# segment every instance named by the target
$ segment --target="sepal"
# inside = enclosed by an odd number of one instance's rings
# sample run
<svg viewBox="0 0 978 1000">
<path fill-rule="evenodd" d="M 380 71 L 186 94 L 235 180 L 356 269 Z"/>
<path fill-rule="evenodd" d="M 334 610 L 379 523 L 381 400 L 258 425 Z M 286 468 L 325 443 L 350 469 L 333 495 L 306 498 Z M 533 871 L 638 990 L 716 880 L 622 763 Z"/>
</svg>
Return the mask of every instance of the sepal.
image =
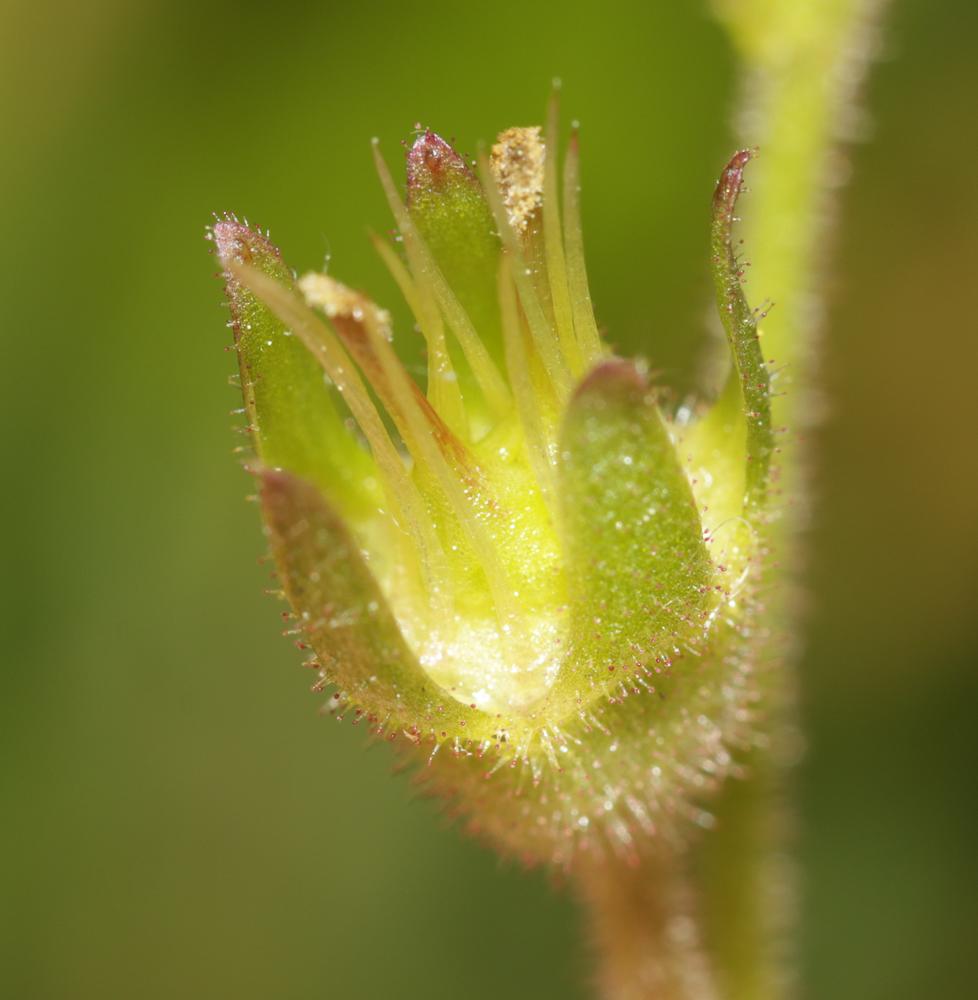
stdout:
<svg viewBox="0 0 978 1000">
<path fill-rule="evenodd" d="M 239 364 L 241 386 L 253 448 L 259 461 L 265 466 L 286 468 L 318 485 L 347 516 L 360 521 L 378 505 L 377 475 L 371 455 L 360 447 L 345 425 L 343 407 L 323 378 L 319 365 L 297 336 L 233 272 L 244 265 L 291 291 L 295 282 L 279 251 L 265 235 L 229 216 L 215 222 L 210 232 L 221 264 Z"/>
<path fill-rule="evenodd" d="M 630 362 L 614 359 L 598 365 L 576 390 L 565 415 L 560 441 L 559 493 L 562 503 L 561 530 L 570 607 L 567 657 L 553 697 L 588 699 L 595 689 L 604 692 L 635 668 L 666 673 L 675 656 L 702 647 L 715 602 L 713 571 L 692 490 L 652 390 L 643 374 Z"/>
</svg>

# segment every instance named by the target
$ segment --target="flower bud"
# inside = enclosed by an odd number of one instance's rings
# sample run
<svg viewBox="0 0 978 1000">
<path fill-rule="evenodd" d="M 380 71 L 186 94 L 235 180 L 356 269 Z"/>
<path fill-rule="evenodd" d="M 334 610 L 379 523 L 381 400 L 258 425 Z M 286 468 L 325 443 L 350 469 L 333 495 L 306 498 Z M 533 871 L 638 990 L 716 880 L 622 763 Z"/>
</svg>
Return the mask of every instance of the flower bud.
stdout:
<svg viewBox="0 0 978 1000">
<path fill-rule="evenodd" d="M 406 204 L 377 152 L 381 180 L 400 232 L 403 253 L 376 241 L 414 313 L 429 356 L 427 386 L 418 386 L 398 359 L 389 315 L 362 294 L 323 274 L 293 279 L 267 238 L 228 218 L 213 227 L 231 307 L 266 529 L 283 588 L 318 670 L 317 692 L 330 683 L 329 710 L 353 717 L 420 760 L 423 780 L 496 847 L 530 861 L 569 865 L 583 852 L 634 857 L 653 836 L 675 836 L 684 823 L 707 823 L 703 797 L 734 769 L 737 750 L 749 742 L 757 690 L 754 619 L 771 451 L 767 374 L 730 245 L 733 210 L 748 154 L 737 154 L 721 178 L 714 204 L 713 253 L 718 302 L 733 357 L 731 381 L 715 407 L 682 424 L 664 413 L 642 365 L 611 356 L 597 334 L 585 272 L 577 198 L 577 138 L 572 136 L 564 169 L 563 213 L 560 206 L 555 103 L 545 129 L 508 129 L 475 173 L 445 140 L 425 130 L 408 151 Z"/>
</svg>

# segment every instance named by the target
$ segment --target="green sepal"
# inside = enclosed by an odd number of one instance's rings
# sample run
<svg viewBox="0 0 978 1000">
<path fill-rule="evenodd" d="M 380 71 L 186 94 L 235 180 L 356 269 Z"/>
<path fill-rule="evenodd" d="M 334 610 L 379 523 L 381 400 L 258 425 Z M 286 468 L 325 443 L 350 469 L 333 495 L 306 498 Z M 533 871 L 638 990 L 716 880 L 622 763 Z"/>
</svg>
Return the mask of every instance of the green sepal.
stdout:
<svg viewBox="0 0 978 1000">
<path fill-rule="evenodd" d="M 571 399 L 561 431 L 559 485 L 570 616 L 567 658 L 551 698 L 586 702 L 593 691 L 608 692 L 630 671 L 666 673 L 675 659 L 700 647 L 715 598 L 712 569 L 691 487 L 650 388 L 643 375 L 629 362 L 611 359 L 592 370 Z"/>
<path fill-rule="evenodd" d="M 284 468 L 315 483 L 354 522 L 371 514 L 381 501 L 374 461 L 346 425 L 342 405 L 324 379 L 322 369 L 307 349 L 262 302 L 228 270 L 233 263 L 248 265 L 293 290 L 295 282 L 278 249 L 261 233 L 229 217 L 213 225 L 213 237 L 222 266 L 239 364 L 241 386 L 254 451 L 263 467 Z"/>
<path fill-rule="evenodd" d="M 771 460 L 774 449 L 770 399 L 770 376 L 761 349 L 757 326 L 757 316 L 747 302 L 742 285 L 742 268 L 733 247 L 732 231 L 737 201 L 742 189 L 744 169 L 753 155 L 750 150 L 741 150 L 732 157 L 721 175 L 714 193 L 711 238 L 712 267 L 717 306 L 728 342 L 733 362 L 730 379 L 717 405 L 720 420 L 739 394 L 746 431 L 746 457 L 744 512 L 748 517 L 762 509 L 767 495 Z"/>
</svg>

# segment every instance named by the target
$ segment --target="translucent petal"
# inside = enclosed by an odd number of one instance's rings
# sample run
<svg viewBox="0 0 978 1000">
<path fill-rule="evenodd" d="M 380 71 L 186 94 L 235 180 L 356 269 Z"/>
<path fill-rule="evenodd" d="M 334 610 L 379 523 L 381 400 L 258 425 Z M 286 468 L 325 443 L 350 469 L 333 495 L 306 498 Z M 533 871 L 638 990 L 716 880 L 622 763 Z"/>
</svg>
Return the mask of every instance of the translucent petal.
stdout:
<svg viewBox="0 0 978 1000">
<path fill-rule="evenodd" d="M 432 681 L 416 660 L 360 550 L 340 516 L 311 484 L 287 473 L 267 471 L 261 474 L 261 501 L 271 547 L 285 592 L 300 621 L 302 634 L 316 654 L 327 681 L 338 686 L 333 700 L 339 708 L 348 704 L 371 718 L 378 728 L 395 733 L 406 732 L 411 740 L 456 738 L 490 739 L 498 723 L 491 717 L 456 700 Z"/>
</svg>

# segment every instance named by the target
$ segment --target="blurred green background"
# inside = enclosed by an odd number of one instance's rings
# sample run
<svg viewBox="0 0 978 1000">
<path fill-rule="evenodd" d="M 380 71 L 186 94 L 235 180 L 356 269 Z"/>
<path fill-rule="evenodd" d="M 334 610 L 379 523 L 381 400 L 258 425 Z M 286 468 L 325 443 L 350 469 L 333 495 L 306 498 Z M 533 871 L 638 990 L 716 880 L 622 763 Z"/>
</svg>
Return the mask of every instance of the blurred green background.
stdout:
<svg viewBox="0 0 978 1000">
<path fill-rule="evenodd" d="M 571 901 L 461 839 L 404 780 L 390 778 L 391 756 L 357 729 L 319 718 L 296 652 L 278 634 L 278 606 L 267 597 L 257 512 L 242 499 L 251 486 L 232 457 L 229 336 L 202 230 L 212 211 L 230 208 L 268 226 L 296 268 L 322 266 L 393 304 L 393 288 L 369 248 L 364 229 L 391 227 L 370 162 L 369 137 L 379 135 L 392 162 L 417 121 L 455 137 L 465 150 L 509 124 L 539 121 L 552 75 L 564 78 L 566 114 L 582 120 L 585 232 L 599 317 L 622 348 L 647 354 L 671 383 L 687 387 L 705 339 L 708 294 L 706 213 L 714 179 L 733 143 L 729 123 L 737 76 L 725 39 L 700 2 L 527 5 L 165 2 L 106 0 L 85 4 L 39 2 L 1 7 L 0 176 L 4 513 L 0 726 L 0 996 L 15 998 L 584 997 L 588 962 Z M 799 781 L 805 900 L 800 958 L 806 999 L 971 998 L 978 926 L 976 508 L 978 186 L 975 182 L 978 7 L 969 0 L 896 0 L 887 23 L 833 246 L 824 378 L 833 405 L 817 441 L 820 490 L 803 677 L 809 752 Z"/>
</svg>

